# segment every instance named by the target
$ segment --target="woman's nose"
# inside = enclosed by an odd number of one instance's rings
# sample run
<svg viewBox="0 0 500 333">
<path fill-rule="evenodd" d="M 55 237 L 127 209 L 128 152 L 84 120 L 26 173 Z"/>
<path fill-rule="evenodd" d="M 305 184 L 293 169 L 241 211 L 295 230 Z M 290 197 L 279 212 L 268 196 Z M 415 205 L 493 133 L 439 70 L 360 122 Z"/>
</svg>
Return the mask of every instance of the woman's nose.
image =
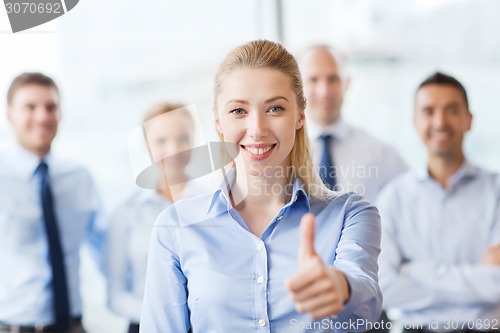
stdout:
<svg viewBox="0 0 500 333">
<path fill-rule="evenodd" d="M 248 133 L 252 138 L 257 139 L 267 136 L 268 132 L 268 126 L 265 115 L 256 114 L 252 115 L 254 116 L 248 117 Z"/>
</svg>

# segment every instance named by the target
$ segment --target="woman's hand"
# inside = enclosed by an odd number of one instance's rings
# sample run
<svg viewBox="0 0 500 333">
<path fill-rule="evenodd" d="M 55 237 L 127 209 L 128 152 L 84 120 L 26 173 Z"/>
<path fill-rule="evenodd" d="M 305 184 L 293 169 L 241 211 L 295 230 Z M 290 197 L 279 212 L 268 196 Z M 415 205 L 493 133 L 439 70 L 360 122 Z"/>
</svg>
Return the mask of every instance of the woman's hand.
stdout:
<svg viewBox="0 0 500 333">
<path fill-rule="evenodd" d="M 285 286 L 290 291 L 292 298 L 296 304 L 296 310 L 301 313 L 307 312 L 313 319 L 319 319 L 328 316 L 334 316 L 341 311 L 350 294 L 349 285 L 345 276 L 341 271 L 329 266 L 325 265 L 320 257 L 314 249 L 314 234 L 315 220 L 313 214 L 305 214 L 301 220 L 301 237 L 299 251 L 299 272 L 286 280 Z"/>
</svg>

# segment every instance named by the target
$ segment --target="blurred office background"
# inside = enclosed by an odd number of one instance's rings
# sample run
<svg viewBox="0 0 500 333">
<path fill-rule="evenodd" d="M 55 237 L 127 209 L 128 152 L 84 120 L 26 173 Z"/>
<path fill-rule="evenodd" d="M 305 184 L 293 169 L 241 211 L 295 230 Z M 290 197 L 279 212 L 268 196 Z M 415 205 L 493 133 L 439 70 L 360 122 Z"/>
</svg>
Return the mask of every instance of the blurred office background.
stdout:
<svg viewBox="0 0 500 333">
<path fill-rule="evenodd" d="M 411 125 L 415 87 L 428 75 L 438 69 L 456 76 L 467 88 L 474 117 L 473 129 L 466 140 L 466 151 L 472 161 L 489 169 L 500 171 L 500 155 L 498 149 L 500 142 L 500 95 L 497 90 L 500 83 L 500 0 L 486 0 L 209 0 L 172 1 L 168 0 L 83 0 L 70 12 L 57 20 L 24 32 L 11 35 L 6 12 L 0 9 L 0 104 L 4 110 L 6 90 L 13 77 L 23 71 L 42 71 L 56 78 L 62 89 L 63 119 L 54 147 L 54 151 L 79 161 L 90 169 L 98 183 L 107 207 L 110 211 L 135 189 L 127 148 L 128 135 L 139 125 L 143 114 L 150 105 L 161 100 L 179 101 L 196 105 L 208 139 L 215 139 L 211 124 L 212 82 L 218 64 L 229 50 L 242 43 L 257 38 L 265 38 L 283 42 L 295 54 L 311 43 L 331 43 L 344 51 L 350 59 L 349 69 L 352 79 L 343 110 L 345 118 L 397 147 L 406 160 L 414 167 L 424 162 L 424 150 Z M 97 274 L 92 263 L 87 258 L 82 265 L 85 321 L 90 333 L 124 332 L 126 323 L 106 310 L 103 278 Z M 0 122 L 0 146 L 8 144 L 12 136 L 5 115 Z"/>
</svg>

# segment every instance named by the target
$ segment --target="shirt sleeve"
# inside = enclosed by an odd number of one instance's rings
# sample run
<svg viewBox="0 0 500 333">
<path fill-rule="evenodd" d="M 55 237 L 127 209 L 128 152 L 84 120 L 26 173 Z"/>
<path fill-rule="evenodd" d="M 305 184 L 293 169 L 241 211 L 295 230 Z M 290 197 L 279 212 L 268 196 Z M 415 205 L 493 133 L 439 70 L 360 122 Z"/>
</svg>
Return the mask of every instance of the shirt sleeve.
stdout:
<svg viewBox="0 0 500 333">
<path fill-rule="evenodd" d="M 434 304 L 468 305 L 477 303 L 496 304 L 500 301 L 500 267 L 479 264 L 462 264 L 452 265 L 439 262 L 425 261 L 407 261 L 402 258 L 398 245 L 397 225 L 398 217 L 403 215 L 397 212 L 398 202 L 396 192 L 384 193 L 379 197 L 378 205 L 382 215 L 382 250 L 380 263 L 381 267 L 381 287 L 384 293 L 386 307 L 395 307 L 405 310 L 419 310 Z M 493 219 L 492 241 L 498 238 L 499 212 L 497 207 L 497 212 Z"/>
<path fill-rule="evenodd" d="M 122 207 L 114 214 L 108 236 L 106 251 L 106 275 L 108 294 L 108 304 L 111 309 L 118 314 L 139 323 L 142 304 L 142 299 L 139 299 L 133 294 L 128 286 L 128 282 L 131 277 L 128 268 L 127 248 L 130 244 L 127 242 L 129 231 L 129 211 Z"/>
<path fill-rule="evenodd" d="M 174 205 L 172 205 L 159 216 L 153 228 L 148 258 L 146 282 L 140 326 L 140 333 L 184 333 L 190 329 L 189 314 L 187 303 L 187 280 L 182 271 L 177 253 L 178 246 L 175 233 L 179 227 Z"/>
<path fill-rule="evenodd" d="M 360 323 L 355 327 L 349 327 L 349 331 L 365 331 L 367 323 L 377 321 L 380 316 L 382 304 L 382 297 L 378 282 L 378 266 L 377 261 L 380 250 L 380 219 L 377 209 L 358 195 L 353 195 L 348 199 L 350 203 L 345 214 L 344 225 L 337 249 L 334 266 L 344 273 L 348 281 L 351 291 L 350 296 L 344 307 L 335 320 L 342 322 L 353 322 Z"/>
<path fill-rule="evenodd" d="M 440 263 L 430 262 L 410 262 L 404 265 L 410 279 L 428 289 L 433 289 L 438 297 L 435 301 L 440 303 L 453 304 L 460 304 L 467 305 L 480 303 L 487 304 L 498 304 L 500 301 L 500 267 L 480 264 L 476 264 L 448 265 Z"/>
<path fill-rule="evenodd" d="M 398 243 L 397 224 L 401 215 L 398 211 L 399 204 L 396 193 L 391 189 L 385 189 L 378 197 L 377 203 L 382 219 L 382 233 L 381 246 L 382 250 L 380 256 L 380 284 L 384 297 L 384 308 L 397 308 L 407 311 L 425 309 L 434 303 L 436 297 L 435 292 L 427 288 L 410 278 L 402 267 L 404 260 Z"/>
<path fill-rule="evenodd" d="M 493 223 L 491 229 L 490 236 L 491 234 L 490 243 L 492 245 L 500 244 L 500 174 L 497 174 L 496 177 L 494 194 L 496 197 L 494 212 L 494 215 L 492 219 Z"/>
<path fill-rule="evenodd" d="M 411 279 L 428 288 L 435 290 L 439 296 L 439 301 L 448 304 L 455 304 L 468 305 L 478 303 L 497 305 L 500 301 L 500 267 L 478 263 L 476 264 L 466 264 L 452 265 L 434 262 L 410 262 L 405 265 L 408 274 Z M 500 244 L 500 186 L 496 185 L 493 193 L 497 198 L 493 212 L 492 220 L 488 221 L 483 221 L 483 223 L 491 223 L 490 238 L 490 245 Z"/>
</svg>

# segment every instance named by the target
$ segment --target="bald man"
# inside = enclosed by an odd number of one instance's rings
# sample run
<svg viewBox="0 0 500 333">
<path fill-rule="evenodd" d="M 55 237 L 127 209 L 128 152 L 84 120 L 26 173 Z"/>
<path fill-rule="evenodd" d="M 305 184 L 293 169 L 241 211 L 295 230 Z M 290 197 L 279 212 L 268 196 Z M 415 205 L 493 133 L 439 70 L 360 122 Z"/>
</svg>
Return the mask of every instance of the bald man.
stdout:
<svg viewBox="0 0 500 333">
<path fill-rule="evenodd" d="M 342 117 L 342 107 L 345 94 L 349 86 L 350 79 L 346 72 L 345 59 L 340 53 L 326 45 L 316 45 L 307 49 L 300 58 L 300 64 L 307 103 L 308 131 L 312 146 L 313 158 L 326 185 L 333 189 L 344 191 L 353 191 L 363 195 L 368 199 L 374 201 L 377 195 L 384 186 L 396 176 L 406 171 L 407 166 L 395 149 L 360 129 L 345 122 Z"/>
</svg>

